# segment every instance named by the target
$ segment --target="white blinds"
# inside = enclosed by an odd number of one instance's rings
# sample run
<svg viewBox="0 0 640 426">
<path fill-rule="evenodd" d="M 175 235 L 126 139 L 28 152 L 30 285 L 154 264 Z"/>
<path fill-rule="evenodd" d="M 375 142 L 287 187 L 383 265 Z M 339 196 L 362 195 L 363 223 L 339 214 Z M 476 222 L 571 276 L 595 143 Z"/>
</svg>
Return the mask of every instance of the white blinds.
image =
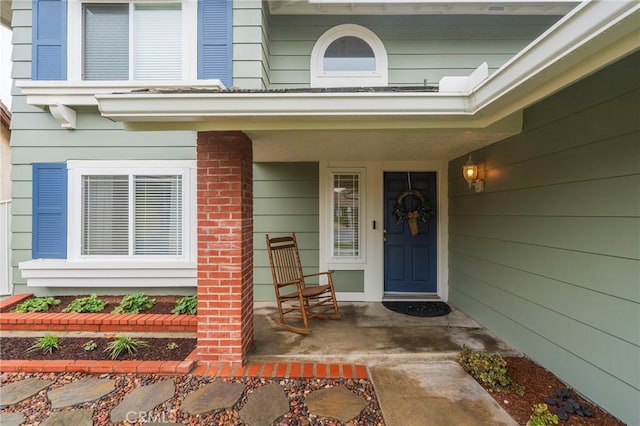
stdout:
<svg viewBox="0 0 640 426">
<path fill-rule="evenodd" d="M 333 177 L 334 201 L 333 206 L 334 210 L 333 223 L 334 228 L 333 251 L 333 256 L 338 257 L 355 257 L 359 256 L 360 205 L 359 196 L 360 187 L 359 182 L 360 176 L 357 174 L 335 174 Z"/>
<path fill-rule="evenodd" d="M 181 52 L 182 44 L 181 13 L 180 4 L 154 4 L 150 5 L 136 4 L 134 8 L 133 21 L 133 62 L 134 66 L 133 75 L 134 80 L 172 80 L 181 78 L 182 60 Z"/>
<path fill-rule="evenodd" d="M 82 177 L 82 255 L 183 255 L 183 180 L 181 175 L 119 175 L 103 176 L 87 175 Z"/>
<path fill-rule="evenodd" d="M 182 255 L 182 179 L 180 175 L 175 176 L 134 176 L 134 228 L 134 255 Z"/>
<path fill-rule="evenodd" d="M 129 220 L 128 216 L 129 192 L 128 176 L 84 176 L 82 193 L 83 197 L 82 206 L 83 210 L 82 221 L 82 255 L 128 255 Z"/>
<path fill-rule="evenodd" d="M 129 80 L 129 4 L 89 4 L 83 5 L 83 80 Z"/>
</svg>

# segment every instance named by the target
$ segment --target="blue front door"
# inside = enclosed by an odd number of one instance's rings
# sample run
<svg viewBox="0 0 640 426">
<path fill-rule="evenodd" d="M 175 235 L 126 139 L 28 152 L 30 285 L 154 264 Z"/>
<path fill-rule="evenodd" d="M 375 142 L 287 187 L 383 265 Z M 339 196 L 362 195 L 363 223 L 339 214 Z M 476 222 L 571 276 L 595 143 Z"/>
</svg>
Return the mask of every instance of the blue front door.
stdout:
<svg viewBox="0 0 640 426">
<path fill-rule="evenodd" d="M 384 215 L 384 290 L 388 293 L 437 293 L 437 205 L 436 172 L 385 172 L 384 177 L 385 210 Z M 411 216 L 417 216 L 414 222 L 413 233 L 410 226 Z M 422 219 L 428 216 L 429 211 L 433 214 L 425 223 Z"/>
</svg>

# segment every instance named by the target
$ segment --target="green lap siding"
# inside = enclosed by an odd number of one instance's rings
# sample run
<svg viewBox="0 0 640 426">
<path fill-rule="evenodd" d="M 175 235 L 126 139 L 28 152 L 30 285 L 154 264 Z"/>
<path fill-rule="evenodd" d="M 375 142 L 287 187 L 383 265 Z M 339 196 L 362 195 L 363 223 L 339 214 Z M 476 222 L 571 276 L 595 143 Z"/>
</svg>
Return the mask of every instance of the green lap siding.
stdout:
<svg viewBox="0 0 640 426">
<path fill-rule="evenodd" d="M 487 62 L 492 73 L 531 41 L 549 27 L 559 17 L 549 16 L 432 16 L 425 15 L 407 16 L 329 16 L 325 15 L 299 16 L 273 15 L 269 19 L 270 51 L 270 80 L 272 88 L 291 87 L 309 87 L 311 52 L 315 43 L 325 31 L 339 24 L 358 24 L 370 29 L 381 39 L 387 51 L 389 68 L 389 85 L 423 85 L 425 80 L 429 83 L 437 83 L 444 76 L 468 75 L 483 62 Z"/>
<path fill-rule="evenodd" d="M 525 110 L 523 133 L 471 153 L 485 180 L 485 193 L 474 194 L 461 177 L 461 167 L 468 155 L 449 162 L 449 301 L 557 375 L 584 395 L 629 424 L 640 424 L 640 251 L 640 84 L 637 75 L 640 64 L 640 54 L 635 53 Z"/>
<path fill-rule="evenodd" d="M 265 234 L 276 236 L 286 235 L 295 232 L 305 273 L 313 273 L 319 271 L 319 169 L 317 163 L 255 163 L 253 168 L 254 184 L 254 301 L 275 301 L 271 273 L 266 249 Z"/>
</svg>

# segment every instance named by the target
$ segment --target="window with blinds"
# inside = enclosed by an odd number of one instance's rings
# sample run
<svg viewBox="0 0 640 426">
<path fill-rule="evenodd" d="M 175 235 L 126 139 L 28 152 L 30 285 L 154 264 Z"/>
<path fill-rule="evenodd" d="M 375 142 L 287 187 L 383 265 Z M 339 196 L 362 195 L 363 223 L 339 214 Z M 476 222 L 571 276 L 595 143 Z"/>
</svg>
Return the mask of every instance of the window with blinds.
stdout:
<svg viewBox="0 0 640 426">
<path fill-rule="evenodd" d="M 103 4 L 88 3 L 83 5 L 83 80 L 174 80 L 182 78 L 182 32 L 181 3 L 171 3 L 149 4 L 124 3 Z"/>
<path fill-rule="evenodd" d="M 333 173 L 333 245 L 332 256 L 336 258 L 345 257 L 360 257 L 360 174 L 343 174 Z"/>
<path fill-rule="evenodd" d="M 180 256 L 183 251 L 183 179 L 181 175 L 84 175 L 82 179 L 82 245 L 81 254 L 86 255 L 153 255 L 157 256 L 168 255 Z"/>
</svg>

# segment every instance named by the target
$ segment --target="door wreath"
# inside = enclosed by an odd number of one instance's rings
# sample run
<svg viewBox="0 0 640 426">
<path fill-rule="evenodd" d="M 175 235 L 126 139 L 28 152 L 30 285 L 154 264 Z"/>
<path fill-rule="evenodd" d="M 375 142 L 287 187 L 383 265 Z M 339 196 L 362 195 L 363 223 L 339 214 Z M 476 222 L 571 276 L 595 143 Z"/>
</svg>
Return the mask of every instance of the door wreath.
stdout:
<svg viewBox="0 0 640 426">
<path fill-rule="evenodd" d="M 433 214 L 431 203 L 418 190 L 410 189 L 403 192 L 396 198 L 394 212 L 393 212 L 397 219 L 397 223 L 401 223 L 406 220 L 408 221 L 412 236 L 418 235 L 418 228 L 417 221 L 427 222 L 432 218 Z M 414 197 L 421 203 L 417 209 L 407 212 L 404 202 L 406 197 Z"/>
</svg>

